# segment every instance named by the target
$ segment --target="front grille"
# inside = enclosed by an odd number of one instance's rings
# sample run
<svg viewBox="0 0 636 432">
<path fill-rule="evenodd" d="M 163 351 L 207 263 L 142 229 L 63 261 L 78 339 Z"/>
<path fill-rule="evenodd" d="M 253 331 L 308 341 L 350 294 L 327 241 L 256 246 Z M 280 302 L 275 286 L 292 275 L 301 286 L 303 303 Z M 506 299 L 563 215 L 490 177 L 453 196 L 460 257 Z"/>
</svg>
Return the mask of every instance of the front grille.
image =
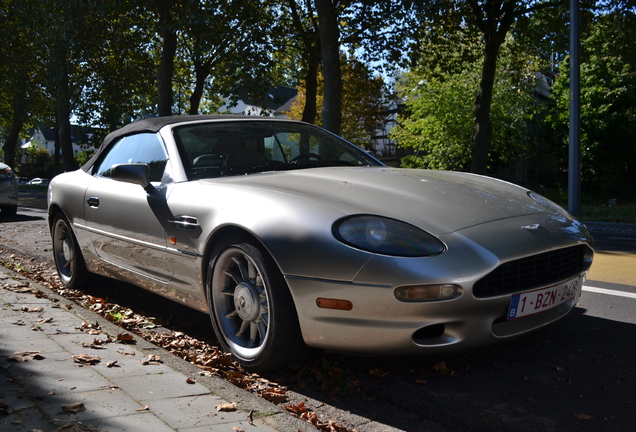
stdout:
<svg viewBox="0 0 636 432">
<path fill-rule="evenodd" d="M 540 287 L 552 285 L 579 274 L 586 270 L 591 263 L 586 257 L 587 245 L 582 245 L 575 246 L 543 253 L 509 262 L 503 264 L 483 278 L 476 282 L 473 288 L 473 295 L 478 298 L 486 298 L 532 290 Z"/>
</svg>

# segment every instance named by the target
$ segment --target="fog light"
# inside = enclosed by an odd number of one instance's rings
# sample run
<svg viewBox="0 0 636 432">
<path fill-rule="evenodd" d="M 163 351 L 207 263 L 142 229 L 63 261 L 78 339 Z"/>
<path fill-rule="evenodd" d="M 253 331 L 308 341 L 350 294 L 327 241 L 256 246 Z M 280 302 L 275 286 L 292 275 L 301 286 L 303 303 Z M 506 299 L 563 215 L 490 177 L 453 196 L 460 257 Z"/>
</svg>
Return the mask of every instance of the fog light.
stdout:
<svg viewBox="0 0 636 432">
<path fill-rule="evenodd" d="M 440 285 L 430 285 L 404 286 L 396 288 L 394 294 L 398 300 L 408 302 L 420 302 L 446 300 L 456 298 L 461 295 L 461 290 L 459 286 L 451 284 L 444 284 Z"/>
</svg>

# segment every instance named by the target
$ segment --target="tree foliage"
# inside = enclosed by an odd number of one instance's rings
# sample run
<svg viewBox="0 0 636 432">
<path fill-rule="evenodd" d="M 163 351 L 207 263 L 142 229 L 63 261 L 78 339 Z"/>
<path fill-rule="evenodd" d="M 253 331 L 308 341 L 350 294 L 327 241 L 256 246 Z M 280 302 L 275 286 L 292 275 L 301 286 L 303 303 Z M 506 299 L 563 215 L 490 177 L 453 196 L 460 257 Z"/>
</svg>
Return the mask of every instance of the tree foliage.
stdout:
<svg viewBox="0 0 636 432">
<path fill-rule="evenodd" d="M 263 95 L 271 83 L 302 87 L 295 117 L 322 124 L 364 146 L 373 133 L 372 120 L 381 109 L 380 82 L 368 69 L 369 64 L 385 72 L 408 69 L 408 86 L 404 88 L 412 116 L 395 135 L 417 152 L 412 164 L 492 173 L 519 153 L 527 116 L 527 72 L 562 73 L 554 90 L 555 102 L 547 126 L 559 143 L 553 147 L 564 158 L 567 123 L 567 99 L 568 2 L 563 0 L 261 0 L 106 0 L 98 2 L 81 0 L 0 0 L 0 134 L 3 138 L 5 161 L 14 160 L 21 133 L 37 123 L 56 124 L 58 171 L 76 166 L 72 151 L 70 119 L 103 128 L 105 133 L 143 115 L 214 112 L 226 95 Z M 613 184 L 633 178 L 633 146 L 627 137 L 633 134 L 633 42 L 629 37 L 633 24 L 634 0 L 581 0 L 583 33 L 583 101 L 584 181 L 588 184 Z M 357 59 L 341 63 L 341 51 Z"/>
<path fill-rule="evenodd" d="M 599 197 L 608 197 L 612 194 L 631 193 L 636 185 L 636 95 L 636 48 L 631 33 L 636 25 L 636 12 L 623 9 L 596 16 L 582 40 L 581 65 L 581 135 L 581 179 L 588 194 Z M 545 126 L 554 144 L 563 167 L 567 166 L 569 113 L 569 62 L 566 61 L 553 88 L 553 103 Z"/>
<path fill-rule="evenodd" d="M 479 90 L 483 60 L 474 53 L 479 51 L 479 45 L 474 43 L 465 45 L 458 45 L 451 51 L 447 51 L 435 68 L 420 68 L 406 75 L 401 86 L 401 93 L 407 105 L 406 114 L 399 117 L 399 126 L 391 133 L 399 146 L 410 149 L 412 153 L 402 160 L 402 166 L 435 169 L 469 171 L 471 167 L 474 135 L 474 110 L 469 102 Z M 532 59 L 523 56 L 524 62 L 514 54 L 514 41 L 510 38 L 504 49 L 505 56 L 499 58 L 499 73 L 494 83 L 491 110 L 493 133 L 488 159 L 487 171 L 494 174 L 498 168 L 513 162 L 528 145 L 528 124 L 535 78 Z"/>
<path fill-rule="evenodd" d="M 343 81 L 343 92 L 341 136 L 360 147 L 370 149 L 371 137 L 375 134 L 380 113 L 386 104 L 385 84 L 381 76 L 377 76 L 363 63 L 355 59 L 341 55 L 341 66 Z M 300 120 L 303 116 L 306 93 L 302 84 L 299 88 L 299 93 L 288 114 L 289 118 Z M 317 99 L 317 105 L 320 109 L 324 102 L 323 91 L 323 77 L 319 72 L 318 76 Z M 318 113 L 316 119 L 316 124 L 322 124 L 322 115 Z"/>
<path fill-rule="evenodd" d="M 78 72 L 79 80 L 83 85 L 74 113 L 82 123 L 105 128 L 108 132 L 126 124 L 145 113 L 154 112 L 156 103 L 156 69 L 154 53 L 155 47 L 154 34 L 147 24 L 153 22 L 153 17 L 143 6 L 139 0 L 120 0 L 116 1 L 103 2 L 100 9 L 94 12 L 99 14 L 99 22 L 109 24 L 96 27 L 90 32 L 96 43 L 86 61 Z"/>
<path fill-rule="evenodd" d="M 47 113 L 47 107 L 45 95 L 42 86 L 45 71 L 43 65 L 39 60 L 43 55 L 42 47 L 38 42 L 36 29 L 29 25 L 34 17 L 40 16 L 39 11 L 39 3 L 32 0 L 3 0 L 0 4 L 0 131 L 4 131 L 4 159 L 10 165 L 15 165 L 16 148 L 24 125 L 32 117 L 44 117 Z"/>
<path fill-rule="evenodd" d="M 273 49 L 273 39 L 276 35 L 271 29 L 271 24 L 277 20 L 277 13 L 269 2 L 207 0 L 190 0 L 180 37 L 181 48 L 191 65 L 194 85 L 191 91 L 189 114 L 194 115 L 199 113 L 199 107 L 207 87 L 209 93 L 230 96 L 240 93 L 258 97 L 264 95 L 268 87 L 270 71 L 274 66 L 272 57 L 268 55 Z"/>
</svg>

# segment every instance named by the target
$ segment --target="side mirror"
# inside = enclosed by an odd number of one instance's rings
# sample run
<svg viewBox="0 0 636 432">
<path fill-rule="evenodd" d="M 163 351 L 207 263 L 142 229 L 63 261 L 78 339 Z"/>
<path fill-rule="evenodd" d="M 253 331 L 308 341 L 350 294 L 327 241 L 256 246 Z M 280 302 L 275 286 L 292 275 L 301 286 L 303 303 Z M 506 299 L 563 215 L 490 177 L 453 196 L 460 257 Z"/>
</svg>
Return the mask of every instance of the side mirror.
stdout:
<svg viewBox="0 0 636 432">
<path fill-rule="evenodd" d="M 150 168 L 148 164 L 138 163 L 132 163 L 130 164 L 118 164 L 111 167 L 110 173 L 110 177 L 116 180 L 139 185 L 143 187 L 146 192 L 151 193 L 156 190 L 150 182 Z"/>
</svg>

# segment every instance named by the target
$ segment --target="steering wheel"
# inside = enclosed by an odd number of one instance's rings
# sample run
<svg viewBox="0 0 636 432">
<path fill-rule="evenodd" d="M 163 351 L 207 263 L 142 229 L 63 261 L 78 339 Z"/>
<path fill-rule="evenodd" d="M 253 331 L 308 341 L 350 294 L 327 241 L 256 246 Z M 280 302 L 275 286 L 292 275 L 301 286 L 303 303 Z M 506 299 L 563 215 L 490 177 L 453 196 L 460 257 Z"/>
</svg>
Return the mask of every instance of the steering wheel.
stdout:
<svg viewBox="0 0 636 432">
<path fill-rule="evenodd" d="M 290 162 L 291 163 L 299 163 L 303 161 L 311 161 L 309 160 L 314 159 L 317 161 L 323 161 L 322 157 L 315 153 L 309 152 L 307 153 L 299 154 L 299 155 L 293 158 Z"/>
</svg>

